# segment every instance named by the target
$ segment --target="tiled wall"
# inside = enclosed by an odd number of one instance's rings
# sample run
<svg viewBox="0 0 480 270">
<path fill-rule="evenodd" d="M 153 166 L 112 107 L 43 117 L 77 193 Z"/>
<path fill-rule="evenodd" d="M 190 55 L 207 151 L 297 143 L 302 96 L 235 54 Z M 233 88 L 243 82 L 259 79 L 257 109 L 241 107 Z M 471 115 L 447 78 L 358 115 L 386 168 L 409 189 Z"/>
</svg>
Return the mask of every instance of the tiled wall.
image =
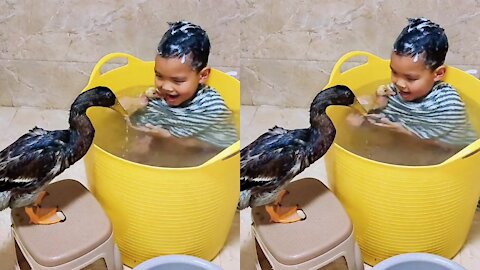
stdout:
<svg viewBox="0 0 480 270">
<path fill-rule="evenodd" d="M 406 24 L 406 17 L 425 16 L 440 24 L 445 28 L 450 41 L 450 50 L 446 60 L 448 64 L 464 69 L 480 69 L 480 1 L 429 0 L 425 1 L 361 0 L 246 0 L 226 1 L 204 0 L 99 0 L 48 0 L 44 1 L 24 0 L 0 1 L 0 106 L 33 106 L 47 108 L 67 108 L 76 96 L 85 86 L 93 66 L 103 56 L 112 52 L 125 52 L 146 60 L 153 60 L 156 46 L 169 21 L 188 19 L 203 26 L 208 32 L 212 42 L 211 65 L 225 71 L 240 71 L 242 104 L 257 105 L 265 104 L 292 107 L 306 107 L 317 92 L 326 84 L 332 67 L 341 55 L 352 50 L 366 50 L 387 59 L 395 37 Z"/>
<path fill-rule="evenodd" d="M 73 0 L 69 1 L 55 0 L 38 1 L 34 0 L 0 1 L 0 106 L 31 106 L 47 108 L 68 108 L 74 99 L 87 83 L 91 71 L 98 60 L 103 56 L 112 52 L 123 52 L 131 54 L 145 61 L 154 59 L 156 47 L 162 35 L 167 30 L 167 22 L 186 19 L 202 26 L 208 33 L 212 44 L 211 65 L 224 71 L 239 70 L 240 42 L 240 14 L 238 1 L 192 0 L 135 0 L 131 1 L 109 0 Z"/>
<path fill-rule="evenodd" d="M 449 39 L 450 47 L 446 62 L 461 69 L 480 68 L 480 1 L 429 0 L 425 1 L 408 0 L 404 1 L 385 0 L 291 1 L 263 0 L 265 1 L 247 1 L 242 4 L 241 9 L 243 16 L 241 27 L 242 48 L 241 53 L 241 104 L 258 105 L 266 104 L 293 107 L 307 107 L 318 90 L 322 89 L 326 84 L 333 66 L 342 55 L 350 51 L 359 50 L 367 51 L 384 58 L 389 58 L 393 42 L 407 22 L 406 17 L 425 16 L 445 28 Z"/>
</svg>

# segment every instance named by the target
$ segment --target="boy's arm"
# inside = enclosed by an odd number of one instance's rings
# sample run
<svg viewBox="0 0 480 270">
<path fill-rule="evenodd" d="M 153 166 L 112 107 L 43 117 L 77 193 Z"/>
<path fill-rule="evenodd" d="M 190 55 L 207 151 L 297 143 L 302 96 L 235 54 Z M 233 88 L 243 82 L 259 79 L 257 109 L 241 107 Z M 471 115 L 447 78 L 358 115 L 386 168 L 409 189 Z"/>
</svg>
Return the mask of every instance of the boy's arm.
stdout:
<svg viewBox="0 0 480 270">
<path fill-rule="evenodd" d="M 402 125 L 401 123 L 395 122 L 390 121 L 385 115 L 380 113 L 381 114 L 370 114 L 366 116 L 367 120 L 372 124 L 378 126 L 384 127 L 396 132 L 403 133 L 409 135 L 418 137 L 413 133 Z"/>
<path fill-rule="evenodd" d="M 172 137 L 172 134 L 167 130 L 163 128 L 153 126 L 153 125 L 147 123 L 145 126 L 137 126 L 129 124 L 130 127 L 134 129 L 148 134 L 154 137 L 163 138 L 167 138 Z"/>
</svg>

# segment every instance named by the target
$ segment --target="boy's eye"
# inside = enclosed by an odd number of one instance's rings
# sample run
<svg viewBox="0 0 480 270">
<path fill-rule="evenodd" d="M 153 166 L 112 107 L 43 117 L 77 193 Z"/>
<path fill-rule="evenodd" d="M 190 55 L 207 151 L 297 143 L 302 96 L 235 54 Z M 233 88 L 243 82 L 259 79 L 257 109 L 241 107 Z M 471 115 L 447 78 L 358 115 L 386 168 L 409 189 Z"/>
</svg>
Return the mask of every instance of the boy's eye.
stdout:
<svg viewBox="0 0 480 270">
<path fill-rule="evenodd" d="M 178 84 L 185 82 L 185 80 L 178 79 L 174 79 L 173 81 Z"/>
<path fill-rule="evenodd" d="M 155 74 L 156 78 L 161 79 L 162 79 L 162 76 L 158 74 Z"/>
<path fill-rule="evenodd" d="M 406 79 L 411 82 L 415 81 L 418 79 L 416 78 L 407 77 Z"/>
</svg>

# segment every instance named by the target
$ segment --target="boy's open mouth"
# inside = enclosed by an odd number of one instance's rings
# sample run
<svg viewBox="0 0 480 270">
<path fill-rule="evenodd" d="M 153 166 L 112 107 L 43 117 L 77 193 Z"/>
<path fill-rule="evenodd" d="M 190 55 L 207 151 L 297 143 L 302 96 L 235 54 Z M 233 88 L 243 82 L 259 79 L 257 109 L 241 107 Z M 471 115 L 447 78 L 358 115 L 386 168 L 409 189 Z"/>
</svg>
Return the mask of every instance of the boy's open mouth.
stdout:
<svg viewBox="0 0 480 270">
<path fill-rule="evenodd" d="M 166 94 L 165 93 L 164 98 L 167 103 L 172 103 L 174 102 L 178 99 L 179 95 L 177 94 Z"/>
<path fill-rule="evenodd" d="M 408 99 L 411 95 L 411 93 L 409 92 L 400 91 L 398 92 L 400 96 L 404 99 Z"/>
</svg>

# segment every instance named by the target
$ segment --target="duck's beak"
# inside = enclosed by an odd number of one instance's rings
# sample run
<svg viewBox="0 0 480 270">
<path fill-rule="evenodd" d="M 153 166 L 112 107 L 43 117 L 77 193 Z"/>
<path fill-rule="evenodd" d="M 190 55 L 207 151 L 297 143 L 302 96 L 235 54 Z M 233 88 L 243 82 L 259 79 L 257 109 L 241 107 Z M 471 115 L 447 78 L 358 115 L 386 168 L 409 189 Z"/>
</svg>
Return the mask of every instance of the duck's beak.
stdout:
<svg viewBox="0 0 480 270">
<path fill-rule="evenodd" d="M 355 97 L 354 102 L 351 106 L 353 108 L 362 115 L 364 116 L 368 114 L 367 110 L 363 107 L 357 98 L 356 99 Z"/>
<path fill-rule="evenodd" d="M 111 108 L 116 111 L 120 113 L 122 116 L 127 117 L 128 115 L 127 111 L 125 110 L 118 100 L 117 98 L 114 105 L 109 108 Z"/>
</svg>

